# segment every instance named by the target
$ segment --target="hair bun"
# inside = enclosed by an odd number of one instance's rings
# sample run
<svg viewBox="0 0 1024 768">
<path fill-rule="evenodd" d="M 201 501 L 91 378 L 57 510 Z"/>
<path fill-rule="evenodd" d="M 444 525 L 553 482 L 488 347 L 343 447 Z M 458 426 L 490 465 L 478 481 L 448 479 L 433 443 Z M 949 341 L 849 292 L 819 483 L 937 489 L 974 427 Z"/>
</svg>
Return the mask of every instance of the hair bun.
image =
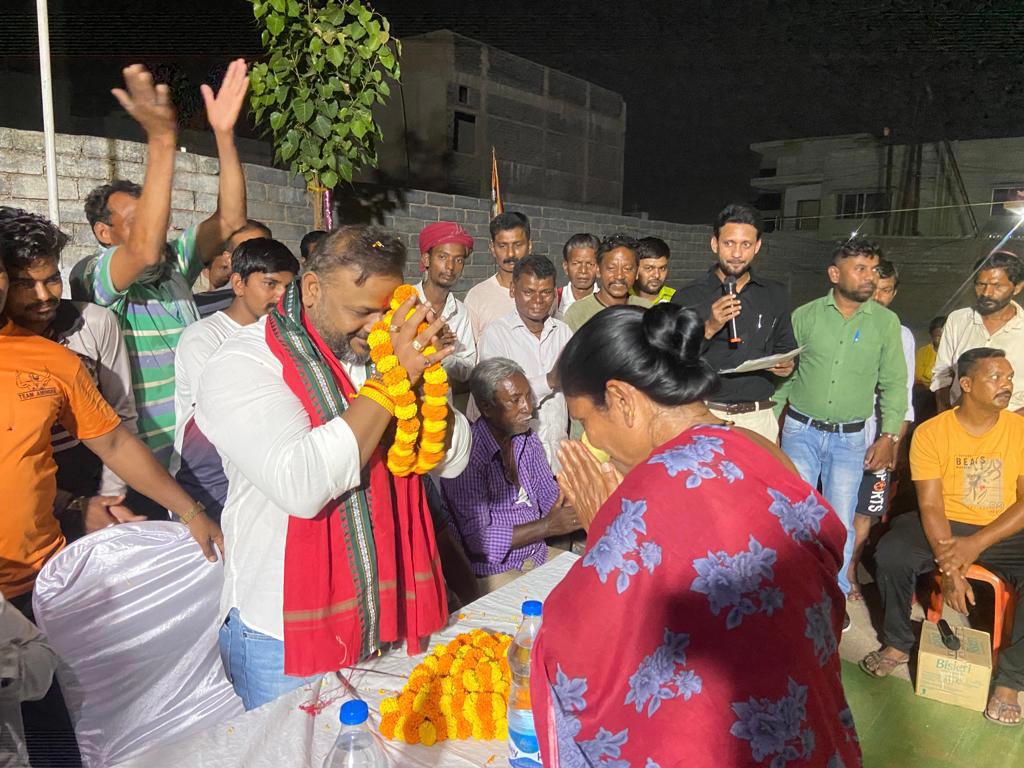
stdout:
<svg viewBox="0 0 1024 768">
<path fill-rule="evenodd" d="M 704 336 L 704 325 L 695 311 L 672 303 L 662 302 L 645 311 L 643 318 L 643 329 L 645 337 L 651 346 L 682 364 L 693 364 L 699 362 Z"/>
</svg>

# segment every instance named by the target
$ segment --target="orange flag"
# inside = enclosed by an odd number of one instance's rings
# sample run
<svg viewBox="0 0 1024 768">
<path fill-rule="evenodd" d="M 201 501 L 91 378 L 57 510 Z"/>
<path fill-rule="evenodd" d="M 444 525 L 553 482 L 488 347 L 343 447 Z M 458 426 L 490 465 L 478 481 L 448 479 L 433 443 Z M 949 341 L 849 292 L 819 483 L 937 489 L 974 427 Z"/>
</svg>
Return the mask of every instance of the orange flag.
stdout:
<svg viewBox="0 0 1024 768">
<path fill-rule="evenodd" d="M 491 193 L 491 199 L 492 203 L 491 210 L 491 217 L 493 218 L 504 211 L 500 188 L 500 184 L 495 149 L 492 145 Z"/>
</svg>

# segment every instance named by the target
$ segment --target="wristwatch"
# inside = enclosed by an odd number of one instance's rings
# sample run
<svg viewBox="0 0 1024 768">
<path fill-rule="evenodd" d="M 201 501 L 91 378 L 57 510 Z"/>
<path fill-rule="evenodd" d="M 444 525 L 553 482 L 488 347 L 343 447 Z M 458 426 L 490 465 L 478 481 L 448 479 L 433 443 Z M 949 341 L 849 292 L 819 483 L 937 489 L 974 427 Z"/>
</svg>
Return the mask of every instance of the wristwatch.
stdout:
<svg viewBox="0 0 1024 768">
<path fill-rule="evenodd" d="M 900 438 L 898 434 L 888 433 L 883 433 L 879 436 L 888 438 L 892 441 L 893 445 L 898 445 Z"/>
<path fill-rule="evenodd" d="M 202 513 L 205 514 L 205 506 L 200 502 L 196 500 L 193 500 L 193 505 L 191 509 L 183 515 L 180 516 L 180 521 L 184 524 L 188 525 L 197 517 Z"/>
</svg>

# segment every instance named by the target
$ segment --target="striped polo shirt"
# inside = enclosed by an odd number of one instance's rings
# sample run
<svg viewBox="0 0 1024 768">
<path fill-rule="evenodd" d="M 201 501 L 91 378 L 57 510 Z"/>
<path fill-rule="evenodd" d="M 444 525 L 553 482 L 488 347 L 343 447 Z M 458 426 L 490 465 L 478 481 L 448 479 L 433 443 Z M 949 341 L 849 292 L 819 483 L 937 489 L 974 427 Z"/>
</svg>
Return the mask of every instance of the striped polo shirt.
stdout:
<svg viewBox="0 0 1024 768">
<path fill-rule="evenodd" d="M 110 273 L 110 263 L 117 246 L 105 248 L 89 260 L 85 267 L 72 273 L 72 290 L 74 298 L 81 298 L 109 308 L 118 316 L 131 364 L 132 386 L 138 412 L 138 435 L 165 467 L 169 465 L 173 447 L 175 420 L 174 400 L 175 382 L 174 364 L 176 347 L 184 329 L 199 318 L 191 287 L 204 266 L 196 248 L 196 229 L 194 225 L 169 244 L 167 258 L 160 266 L 148 269 L 126 290 L 118 291 L 114 288 Z"/>
</svg>

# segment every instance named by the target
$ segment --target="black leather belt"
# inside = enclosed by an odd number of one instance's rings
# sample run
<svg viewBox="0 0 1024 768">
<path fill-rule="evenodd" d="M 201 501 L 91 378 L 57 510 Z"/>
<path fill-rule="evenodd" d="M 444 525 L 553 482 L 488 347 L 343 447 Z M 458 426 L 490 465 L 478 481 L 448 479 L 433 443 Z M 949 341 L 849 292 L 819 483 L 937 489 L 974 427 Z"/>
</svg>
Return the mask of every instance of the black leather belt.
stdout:
<svg viewBox="0 0 1024 768">
<path fill-rule="evenodd" d="M 842 423 L 838 423 L 814 419 L 791 408 L 788 411 L 788 415 L 797 421 L 806 424 L 820 431 L 831 433 L 855 433 L 863 430 L 865 424 L 864 420 Z"/>
<path fill-rule="evenodd" d="M 776 404 L 775 400 L 770 400 L 736 403 L 721 403 L 710 401 L 706 402 L 706 406 L 710 409 L 725 413 L 729 415 L 735 415 L 754 412 L 773 408 Z"/>
</svg>

